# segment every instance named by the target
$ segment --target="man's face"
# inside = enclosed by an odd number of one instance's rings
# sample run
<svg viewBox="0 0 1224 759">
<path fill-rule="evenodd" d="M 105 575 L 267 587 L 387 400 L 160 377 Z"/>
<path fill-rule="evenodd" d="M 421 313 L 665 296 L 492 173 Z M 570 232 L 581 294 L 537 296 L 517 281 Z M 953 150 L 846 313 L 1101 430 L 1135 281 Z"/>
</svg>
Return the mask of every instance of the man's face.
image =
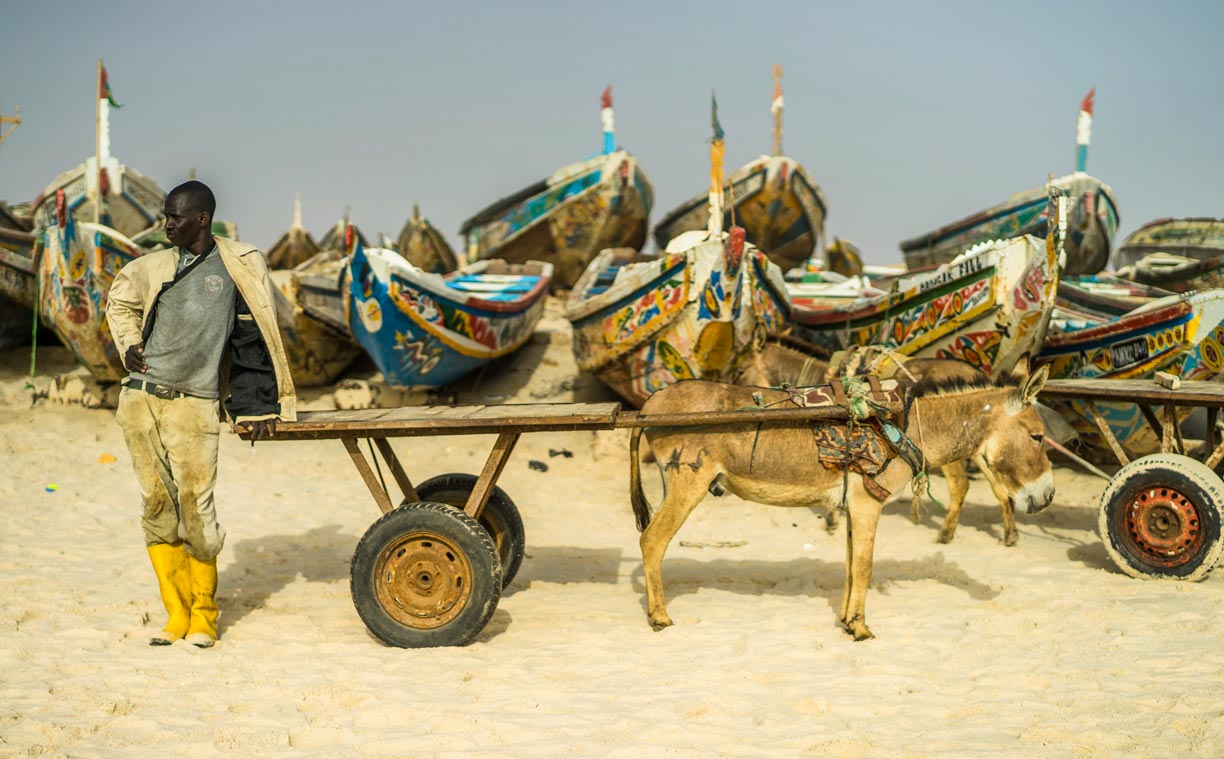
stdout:
<svg viewBox="0 0 1224 759">
<path fill-rule="evenodd" d="M 208 214 L 198 209 L 189 208 L 189 202 L 183 194 L 176 195 L 172 194 L 165 199 L 164 212 L 166 218 L 165 227 L 167 239 L 174 245 L 190 244 L 198 239 L 202 229 L 208 226 Z"/>
</svg>

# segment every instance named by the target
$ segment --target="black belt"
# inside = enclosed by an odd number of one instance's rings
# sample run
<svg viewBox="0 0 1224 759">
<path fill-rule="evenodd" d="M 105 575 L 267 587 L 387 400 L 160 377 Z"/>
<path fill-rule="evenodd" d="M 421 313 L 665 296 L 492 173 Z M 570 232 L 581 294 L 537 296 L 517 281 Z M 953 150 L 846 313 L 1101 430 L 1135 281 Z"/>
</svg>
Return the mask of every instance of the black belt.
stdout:
<svg viewBox="0 0 1224 759">
<path fill-rule="evenodd" d="M 189 394 L 176 390 L 172 387 L 142 380 L 133 379 L 130 377 L 122 381 L 122 386 L 132 389 L 141 390 L 160 398 L 169 400 L 184 397 L 189 397 Z"/>
</svg>

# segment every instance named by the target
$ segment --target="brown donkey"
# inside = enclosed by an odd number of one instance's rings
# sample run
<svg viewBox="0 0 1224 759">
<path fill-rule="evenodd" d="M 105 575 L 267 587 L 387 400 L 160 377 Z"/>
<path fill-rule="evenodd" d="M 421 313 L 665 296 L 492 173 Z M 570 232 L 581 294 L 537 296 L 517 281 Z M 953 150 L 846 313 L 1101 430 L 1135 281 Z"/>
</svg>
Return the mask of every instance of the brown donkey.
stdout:
<svg viewBox="0 0 1224 759">
<path fill-rule="evenodd" d="M 749 422 L 698 428 L 651 428 L 635 430 L 631 438 L 631 500 L 640 531 L 649 620 L 657 629 L 673 624 L 666 611 L 660 564 L 670 541 L 716 481 L 741 498 L 771 505 L 837 508 L 844 502 L 848 514 L 846 578 L 838 617 L 857 641 L 872 637 L 865 618 L 865 599 L 871 575 L 875 535 L 882 505 L 871 490 L 894 493 L 907 485 L 914 475 L 906 461 L 894 457 L 875 477 L 870 491 L 861 474 L 845 475 L 840 467 L 830 468 L 821 463 L 812 427 L 822 423 L 792 422 Z M 1052 471 L 1044 450 L 1042 422 L 1031 404 L 1048 376 L 1044 367 L 1020 383 L 1018 378 L 1000 387 L 986 382 L 919 383 L 909 389 L 903 432 L 921 451 L 929 467 L 981 455 L 1015 508 L 1033 514 L 1050 505 L 1054 492 Z M 788 402 L 788 392 L 692 380 L 669 386 L 651 396 L 640 410 L 643 415 L 742 409 Z M 638 449 L 643 431 L 654 452 L 664 483 L 665 498 L 653 515 L 642 491 Z"/>
</svg>

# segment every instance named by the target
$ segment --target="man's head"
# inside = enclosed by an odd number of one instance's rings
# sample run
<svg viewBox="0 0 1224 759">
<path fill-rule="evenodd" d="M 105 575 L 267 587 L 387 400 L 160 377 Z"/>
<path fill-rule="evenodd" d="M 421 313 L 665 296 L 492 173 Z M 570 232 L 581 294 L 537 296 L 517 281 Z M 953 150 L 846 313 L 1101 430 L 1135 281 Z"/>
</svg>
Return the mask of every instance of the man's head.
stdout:
<svg viewBox="0 0 1224 759">
<path fill-rule="evenodd" d="M 176 187 L 166 196 L 164 211 L 166 218 L 165 230 L 167 238 L 172 244 L 190 249 L 200 248 L 211 245 L 211 224 L 216 205 L 215 197 L 210 189 L 202 182 L 191 180 Z"/>
</svg>

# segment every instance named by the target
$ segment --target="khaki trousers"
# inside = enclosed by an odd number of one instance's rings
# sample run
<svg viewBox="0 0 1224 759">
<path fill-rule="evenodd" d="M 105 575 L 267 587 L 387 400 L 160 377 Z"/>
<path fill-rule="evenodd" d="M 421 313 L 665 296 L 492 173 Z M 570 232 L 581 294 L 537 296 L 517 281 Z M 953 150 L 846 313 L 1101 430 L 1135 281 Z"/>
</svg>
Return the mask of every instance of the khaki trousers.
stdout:
<svg viewBox="0 0 1224 759">
<path fill-rule="evenodd" d="M 217 469 L 219 432 L 218 401 L 192 397 L 162 399 L 141 390 L 125 388 L 121 391 L 116 418 L 123 431 L 141 491 L 143 511 L 141 521 L 147 545 L 184 543 L 188 553 L 203 562 L 216 558 L 222 547 L 226 533 L 216 520 L 214 493 Z"/>
</svg>

